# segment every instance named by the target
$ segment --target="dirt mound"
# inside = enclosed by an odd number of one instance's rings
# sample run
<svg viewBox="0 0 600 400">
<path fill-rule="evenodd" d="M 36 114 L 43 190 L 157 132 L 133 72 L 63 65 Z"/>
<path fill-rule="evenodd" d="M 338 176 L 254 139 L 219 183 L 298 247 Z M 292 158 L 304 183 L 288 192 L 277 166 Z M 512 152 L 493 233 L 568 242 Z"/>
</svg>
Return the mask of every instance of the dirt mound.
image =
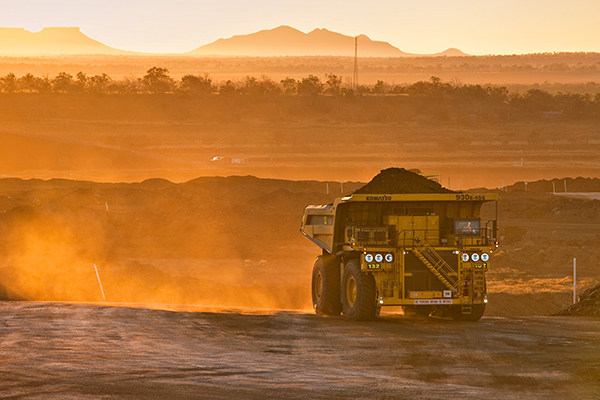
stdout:
<svg viewBox="0 0 600 400">
<path fill-rule="evenodd" d="M 592 288 L 588 289 L 579 297 L 579 301 L 556 315 L 564 316 L 589 316 L 600 317 L 600 283 Z"/>
<path fill-rule="evenodd" d="M 422 193 L 450 193 L 454 192 L 441 186 L 441 185 L 417 173 L 401 168 L 390 168 L 383 170 L 364 186 L 354 192 L 354 194 L 399 194 Z"/>
</svg>

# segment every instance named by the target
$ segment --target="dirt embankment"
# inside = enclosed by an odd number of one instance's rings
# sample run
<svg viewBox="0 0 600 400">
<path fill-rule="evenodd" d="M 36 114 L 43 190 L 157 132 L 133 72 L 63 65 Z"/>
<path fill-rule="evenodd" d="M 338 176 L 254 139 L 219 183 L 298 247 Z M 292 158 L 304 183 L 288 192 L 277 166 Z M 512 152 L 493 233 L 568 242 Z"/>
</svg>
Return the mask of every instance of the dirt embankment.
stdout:
<svg viewBox="0 0 600 400">
<path fill-rule="evenodd" d="M 48 180 L 0 179 L 0 298 L 41 300 L 103 301 L 93 264 L 97 265 L 107 301 L 146 302 L 217 305 L 232 307 L 310 309 L 310 270 L 318 249 L 298 233 L 303 208 L 308 204 L 326 204 L 342 194 L 340 182 L 290 181 L 239 177 L 201 178 L 179 184 L 159 179 L 130 184 Z M 599 201 L 564 198 L 543 193 L 501 191 L 498 209 L 501 248 L 494 253 L 488 279 L 491 303 L 488 311 L 494 315 L 550 315 L 569 306 L 572 283 L 570 279 L 572 258 L 577 256 L 580 289 L 600 283 L 600 237 L 596 228 L 600 223 Z M 495 203 L 487 203 L 482 210 L 482 221 L 495 218 Z M 364 184 L 344 182 L 344 196 L 353 193 Z M 405 170 L 401 173 L 429 184 L 434 183 Z M 394 174 L 402 169 L 390 169 Z"/>
<path fill-rule="evenodd" d="M 490 295 L 490 313 L 501 301 L 507 308 L 511 307 L 515 313 L 532 315 L 553 314 L 571 305 L 573 285 L 572 274 L 573 257 L 578 261 L 578 290 L 582 291 L 600 282 L 600 206 L 600 200 L 578 199 L 552 195 L 552 180 L 528 183 L 529 190 L 525 191 L 524 184 L 520 189 L 519 184 L 508 187 L 508 191 L 499 191 L 500 199 L 497 204 L 487 203 L 482 208 L 482 220 L 495 219 L 497 207 L 500 247 L 494 254 L 492 267 L 487 276 Z M 595 190 L 597 180 L 580 178 L 574 179 L 566 178 L 568 184 L 583 192 Z M 563 183 L 564 179 L 554 181 Z"/>
<path fill-rule="evenodd" d="M 507 187 L 507 191 L 523 191 L 535 193 L 557 193 L 580 192 L 600 192 L 600 179 L 596 178 L 586 178 L 582 177 L 572 178 L 566 177 L 547 180 L 541 180 L 533 182 L 526 182 L 521 181 Z"/>
</svg>

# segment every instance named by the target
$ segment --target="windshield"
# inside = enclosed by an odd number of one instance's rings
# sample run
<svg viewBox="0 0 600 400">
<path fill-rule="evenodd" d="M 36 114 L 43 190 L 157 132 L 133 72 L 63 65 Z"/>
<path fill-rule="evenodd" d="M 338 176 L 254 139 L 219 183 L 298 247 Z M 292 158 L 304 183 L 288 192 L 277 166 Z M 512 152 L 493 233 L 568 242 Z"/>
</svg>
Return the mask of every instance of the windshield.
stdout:
<svg viewBox="0 0 600 400">
<path fill-rule="evenodd" d="M 479 235 L 480 231 L 480 221 L 475 219 L 471 219 L 467 220 L 455 220 L 455 233 L 458 235 Z"/>
</svg>

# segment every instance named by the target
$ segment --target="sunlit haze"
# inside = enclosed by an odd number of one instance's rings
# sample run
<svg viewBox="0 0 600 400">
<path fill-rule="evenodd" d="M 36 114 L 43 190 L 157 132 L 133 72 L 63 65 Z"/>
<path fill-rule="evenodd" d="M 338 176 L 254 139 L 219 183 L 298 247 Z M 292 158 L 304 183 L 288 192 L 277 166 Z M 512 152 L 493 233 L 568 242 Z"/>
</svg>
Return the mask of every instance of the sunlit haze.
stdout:
<svg viewBox="0 0 600 400">
<path fill-rule="evenodd" d="M 0 0 L 0 398 L 223 399 L 482 399 L 598 399 L 600 327 L 600 0 L 371 0 Z"/>
<path fill-rule="evenodd" d="M 227 0 L 217 2 L 188 0 L 154 1 L 133 0 L 129 1 L 25 0 L 3 3 L 0 18 L 0 27 L 19 27 L 34 32 L 50 26 L 77 26 L 88 36 L 114 48 L 141 52 L 172 53 L 186 52 L 219 39 L 286 25 L 308 32 L 316 28 L 325 28 L 348 35 L 365 34 L 374 40 L 386 41 L 408 53 L 437 53 L 452 46 L 470 54 L 514 54 L 561 51 L 600 51 L 600 25 L 596 22 L 600 11 L 600 2 L 586 0 L 562 1 L 477 1 L 473 0 L 453 1 L 405 1 L 385 0 L 366 2 L 362 1 L 268 0 L 243 1 Z"/>
</svg>

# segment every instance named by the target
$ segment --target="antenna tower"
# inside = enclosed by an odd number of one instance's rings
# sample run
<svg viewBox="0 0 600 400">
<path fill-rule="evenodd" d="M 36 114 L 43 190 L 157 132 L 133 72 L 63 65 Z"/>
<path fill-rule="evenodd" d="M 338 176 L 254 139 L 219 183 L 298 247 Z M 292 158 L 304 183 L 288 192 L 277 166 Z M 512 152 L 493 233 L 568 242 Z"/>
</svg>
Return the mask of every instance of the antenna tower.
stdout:
<svg viewBox="0 0 600 400">
<path fill-rule="evenodd" d="M 358 87 L 358 63 L 357 42 L 358 36 L 355 36 L 355 53 L 354 57 L 353 86 L 354 91 L 357 91 Z"/>
</svg>

